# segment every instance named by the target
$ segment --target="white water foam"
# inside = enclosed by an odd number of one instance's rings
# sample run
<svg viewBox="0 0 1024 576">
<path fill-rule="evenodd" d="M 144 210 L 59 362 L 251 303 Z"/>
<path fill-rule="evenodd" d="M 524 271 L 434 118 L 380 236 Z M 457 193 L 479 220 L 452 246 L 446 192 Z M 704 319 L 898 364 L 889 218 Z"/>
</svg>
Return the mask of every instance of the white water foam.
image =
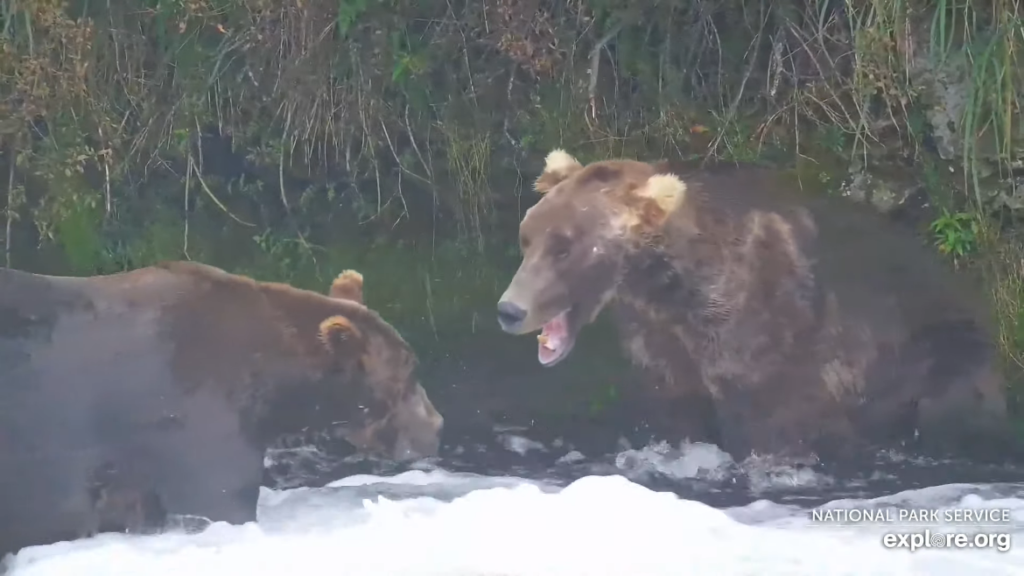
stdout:
<svg viewBox="0 0 1024 576">
<path fill-rule="evenodd" d="M 640 486 L 628 478 L 655 472 L 681 478 L 723 478 L 731 468 L 767 485 L 804 486 L 831 482 L 826 476 L 748 461 L 737 465 L 714 446 L 686 443 L 677 450 L 660 443 L 643 449 L 623 451 L 614 463 L 620 475 L 585 477 L 565 487 L 512 477 L 493 477 L 423 469 L 385 477 L 368 475 L 350 476 L 318 489 L 262 490 L 258 525 L 232 526 L 219 523 L 194 536 L 177 533 L 136 537 L 107 534 L 90 539 L 24 549 L 12 559 L 11 576 L 72 576 L 280 575 L 287 571 L 303 575 L 597 576 L 706 574 L 710 576 L 747 575 L 960 575 L 981 570 L 988 576 L 1024 573 L 1024 549 L 889 550 L 882 545 L 883 526 L 868 524 L 839 527 L 812 523 L 807 509 L 760 500 L 750 505 L 722 510 Z M 995 507 L 1012 509 L 1016 526 L 1024 523 L 1024 499 L 1000 497 L 997 487 L 957 484 L 911 491 L 873 500 L 836 500 L 821 508 L 960 507 Z M 921 525 L 935 531 L 956 532 L 955 526 Z M 1024 533 L 1017 528 L 1012 537 L 1024 543 Z M 523 442 L 506 444 L 517 453 Z"/>
</svg>

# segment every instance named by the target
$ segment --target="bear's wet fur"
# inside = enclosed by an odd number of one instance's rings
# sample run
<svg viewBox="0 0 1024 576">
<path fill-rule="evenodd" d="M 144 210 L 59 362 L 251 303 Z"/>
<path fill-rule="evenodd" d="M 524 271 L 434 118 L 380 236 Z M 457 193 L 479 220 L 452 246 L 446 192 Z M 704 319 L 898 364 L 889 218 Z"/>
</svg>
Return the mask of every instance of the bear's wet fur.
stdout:
<svg viewBox="0 0 1024 576">
<path fill-rule="evenodd" d="M 234 523 L 254 521 L 266 447 L 282 434 L 303 433 L 307 428 L 339 434 L 362 451 L 399 459 L 436 455 L 444 422 L 415 377 L 417 357 L 398 331 L 362 303 L 362 276 L 354 271 L 344 272 L 325 295 L 277 283 L 263 282 L 193 262 L 170 262 L 125 273 L 83 278 L 46 276 L 0 268 L 0 375 L 0 557 L 30 545 L 45 544 L 109 529 L 136 532 L 154 529 L 168 516 L 197 516 Z"/>
<path fill-rule="evenodd" d="M 606 307 L 612 308 L 626 353 L 644 372 L 639 384 L 655 405 L 702 407 L 663 421 L 662 434 L 683 437 L 714 424 L 718 441 L 737 459 L 753 453 L 833 458 L 851 456 L 870 446 L 914 444 L 918 449 L 996 458 L 1011 443 L 1004 388 L 988 310 L 976 287 L 955 273 L 910 231 L 901 229 L 868 208 L 840 199 L 805 194 L 773 169 L 726 163 L 703 169 L 673 169 L 669 164 L 610 159 L 584 165 L 563 150 L 554 150 L 534 186 L 543 197 L 526 212 L 519 229 L 523 261 L 497 306 L 502 329 L 515 335 L 539 331 L 538 359 L 550 367 L 567 358 L 581 329 Z"/>
</svg>

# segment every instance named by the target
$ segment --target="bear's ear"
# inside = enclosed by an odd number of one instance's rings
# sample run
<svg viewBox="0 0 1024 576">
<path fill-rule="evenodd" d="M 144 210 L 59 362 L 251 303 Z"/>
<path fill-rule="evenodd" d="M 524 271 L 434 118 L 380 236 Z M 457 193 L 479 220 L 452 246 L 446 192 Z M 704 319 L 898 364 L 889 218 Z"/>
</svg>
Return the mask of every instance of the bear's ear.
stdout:
<svg viewBox="0 0 1024 576">
<path fill-rule="evenodd" d="M 332 283 L 329 292 L 331 298 L 347 300 L 363 304 L 363 275 L 352 269 L 344 271 L 336 277 Z"/>
<path fill-rule="evenodd" d="M 360 330 L 347 317 L 336 315 L 328 318 L 320 323 L 318 337 L 332 357 L 332 364 L 339 367 L 353 364 L 360 361 L 365 351 L 366 341 Z"/>
<path fill-rule="evenodd" d="M 583 166 L 572 156 L 563 150 L 559 149 L 555 149 L 547 155 L 545 162 L 545 168 L 534 184 L 534 188 L 538 193 L 543 194 L 547 192 L 583 168 Z"/>
<path fill-rule="evenodd" d="M 634 189 L 629 193 L 638 201 L 633 207 L 631 221 L 649 226 L 660 226 L 670 214 L 686 200 L 687 186 L 678 176 L 671 174 L 654 174 L 644 184 Z"/>
</svg>

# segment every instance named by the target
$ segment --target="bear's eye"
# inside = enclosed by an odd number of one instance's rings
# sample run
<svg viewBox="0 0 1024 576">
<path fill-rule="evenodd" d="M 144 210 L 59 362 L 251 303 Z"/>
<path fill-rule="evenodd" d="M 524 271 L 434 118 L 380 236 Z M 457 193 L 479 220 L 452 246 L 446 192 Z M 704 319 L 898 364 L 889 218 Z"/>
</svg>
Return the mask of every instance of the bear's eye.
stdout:
<svg viewBox="0 0 1024 576">
<path fill-rule="evenodd" d="M 571 250 L 571 242 L 569 238 L 561 234 L 556 234 L 551 237 L 549 246 L 550 252 L 555 258 L 560 260 L 569 257 Z"/>
</svg>

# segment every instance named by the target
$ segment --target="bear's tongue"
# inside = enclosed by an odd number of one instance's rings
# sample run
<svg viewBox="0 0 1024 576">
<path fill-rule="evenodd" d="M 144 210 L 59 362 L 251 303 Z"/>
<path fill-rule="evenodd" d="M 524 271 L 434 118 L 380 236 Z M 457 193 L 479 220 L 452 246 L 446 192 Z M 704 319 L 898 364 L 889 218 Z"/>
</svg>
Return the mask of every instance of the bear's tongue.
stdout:
<svg viewBox="0 0 1024 576">
<path fill-rule="evenodd" d="M 550 321 L 543 325 L 541 333 L 538 337 L 538 360 L 543 365 L 548 365 L 560 359 L 564 352 L 569 339 L 567 321 L 567 313 L 563 312 Z"/>
</svg>

